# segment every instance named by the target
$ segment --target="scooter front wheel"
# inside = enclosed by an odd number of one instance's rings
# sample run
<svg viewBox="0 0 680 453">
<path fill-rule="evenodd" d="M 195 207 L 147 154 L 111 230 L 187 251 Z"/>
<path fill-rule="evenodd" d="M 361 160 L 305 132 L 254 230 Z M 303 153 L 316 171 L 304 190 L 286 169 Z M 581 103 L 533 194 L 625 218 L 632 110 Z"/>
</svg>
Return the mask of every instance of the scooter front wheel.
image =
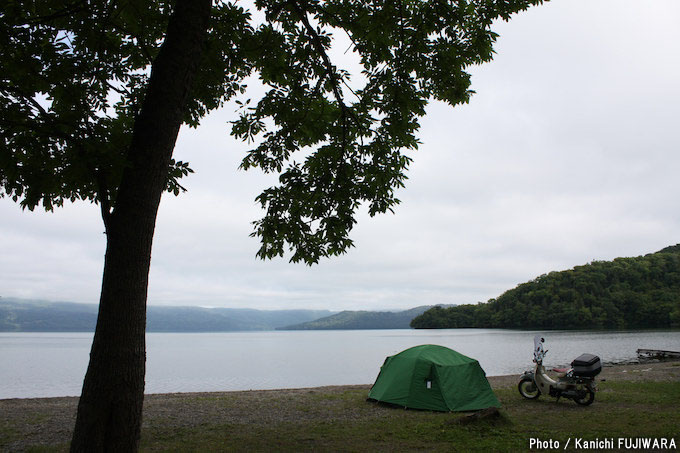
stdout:
<svg viewBox="0 0 680 453">
<path fill-rule="evenodd" d="M 579 405 L 586 406 L 592 404 L 595 398 L 595 394 L 593 390 L 589 387 L 585 387 L 582 393 L 573 400 Z"/>
<path fill-rule="evenodd" d="M 526 378 L 520 381 L 518 385 L 518 389 L 520 394 L 525 398 L 530 399 L 536 399 L 541 395 L 540 391 L 532 379 Z"/>
</svg>

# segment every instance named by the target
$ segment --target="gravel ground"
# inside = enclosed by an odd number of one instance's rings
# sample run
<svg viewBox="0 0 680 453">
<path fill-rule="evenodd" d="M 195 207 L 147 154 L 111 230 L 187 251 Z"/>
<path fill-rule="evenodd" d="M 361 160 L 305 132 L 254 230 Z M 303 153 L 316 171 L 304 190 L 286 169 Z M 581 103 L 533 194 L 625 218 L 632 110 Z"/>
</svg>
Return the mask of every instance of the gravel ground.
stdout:
<svg viewBox="0 0 680 453">
<path fill-rule="evenodd" d="M 188 427 L 212 423 L 218 420 L 224 424 L 264 425 L 311 420 L 340 421 L 350 419 L 369 419 L 380 415 L 382 408 L 374 404 L 358 407 L 347 403 L 341 397 L 349 392 L 368 392 L 370 385 L 336 386 L 302 389 L 200 393 L 153 394 L 145 396 L 144 417 L 144 428 L 151 429 L 155 427 Z M 17 399 L 0 400 L 0 451 L 24 451 L 28 446 L 61 444 L 69 442 L 74 422 L 78 399 L 74 397 L 61 398 Z M 680 362 L 651 363 L 605 367 L 597 380 L 680 381 Z M 518 381 L 518 375 L 489 377 L 489 381 L 494 389 L 514 387 Z M 9 444 L 2 441 L 3 437 L 15 439 Z"/>
</svg>

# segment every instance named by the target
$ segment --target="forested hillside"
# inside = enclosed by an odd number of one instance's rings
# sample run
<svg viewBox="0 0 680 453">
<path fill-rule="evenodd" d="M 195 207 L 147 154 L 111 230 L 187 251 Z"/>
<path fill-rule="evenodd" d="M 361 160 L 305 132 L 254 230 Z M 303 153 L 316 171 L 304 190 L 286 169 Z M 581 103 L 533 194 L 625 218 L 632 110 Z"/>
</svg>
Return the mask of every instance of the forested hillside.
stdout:
<svg viewBox="0 0 680 453">
<path fill-rule="evenodd" d="M 556 329 L 623 329 L 680 327 L 680 243 L 655 253 L 633 258 L 618 258 L 610 262 L 598 261 L 566 271 L 549 273 L 507 291 L 496 299 L 474 305 L 461 305 L 448 308 L 434 307 L 413 320 L 410 325 L 415 328 L 459 328 L 470 327 L 493 328 Z"/>
</svg>

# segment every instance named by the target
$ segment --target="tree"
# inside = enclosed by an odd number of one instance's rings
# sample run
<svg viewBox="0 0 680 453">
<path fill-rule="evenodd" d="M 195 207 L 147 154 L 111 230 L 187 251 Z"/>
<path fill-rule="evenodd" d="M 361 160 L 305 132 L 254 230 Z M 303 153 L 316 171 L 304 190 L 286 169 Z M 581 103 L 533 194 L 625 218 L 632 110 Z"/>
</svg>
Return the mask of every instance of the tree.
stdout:
<svg viewBox="0 0 680 453">
<path fill-rule="evenodd" d="M 280 173 L 280 185 L 264 190 L 258 199 L 265 211 L 253 234 L 262 240 L 258 257 L 270 258 L 290 252 L 290 261 L 314 264 L 324 257 L 345 253 L 352 244 L 350 235 L 359 206 L 366 205 L 371 215 L 392 210 L 397 203 L 394 190 L 403 186 L 410 158 L 404 152 L 417 148 L 418 120 L 430 98 L 456 104 L 467 102 L 472 94 L 467 67 L 491 60 L 496 35 L 490 29 L 493 20 L 509 16 L 543 0 L 480 0 L 476 1 L 374 0 L 256 0 L 254 6 L 265 13 L 261 24 L 235 3 L 205 0 L 6 1 L 0 9 L 0 180 L 4 193 L 25 208 L 51 210 L 67 201 L 87 200 L 100 205 L 107 241 L 98 319 L 71 447 L 72 451 L 135 450 L 139 442 L 144 385 L 146 293 L 156 215 L 163 191 L 181 193 L 180 178 L 191 172 L 188 164 L 171 159 L 180 126 L 197 127 L 202 117 L 236 95 L 242 107 L 231 133 L 241 139 L 255 141 L 254 148 L 243 159 L 242 167 Z M 334 34 L 346 33 L 362 65 L 361 87 L 352 83 L 349 73 L 333 64 L 329 56 Z M 256 73 L 267 92 L 255 103 L 246 100 L 245 76 Z M 292 158 L 298 150 L 305 156 L 299 163 Z"/>
</svg>

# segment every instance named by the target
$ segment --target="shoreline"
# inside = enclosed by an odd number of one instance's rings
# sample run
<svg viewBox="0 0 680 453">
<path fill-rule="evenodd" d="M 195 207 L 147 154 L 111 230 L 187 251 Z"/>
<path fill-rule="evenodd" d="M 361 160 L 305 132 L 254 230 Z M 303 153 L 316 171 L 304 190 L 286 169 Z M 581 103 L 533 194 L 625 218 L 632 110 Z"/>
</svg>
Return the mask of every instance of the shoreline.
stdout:
<svg viewBox="0 0 680 453">
<path fill-rule="evenodd" d="M 370 384 L 290 389 L 145 394 L 142 437 L 152 443 L 180 433 L 187 436 L 178 441 L 180 446 L 200 445 L 201 436 L 226 430 L 233 436 L 243 436 L 242 443 L 261 441 L 259 434 L 279 429 L 289 436 L 301 431 L 334 426 L 355 427 L 360 426 L 366 429 L 406 417 L 404 426 L 411 426 L 413 420 L 436 420 L 448 429 L 452 420 L 465 415 L 454 413 L 431 413 L 427 411 L 395 411 L 377 404 L 365 403 Z M 56 451 L 66 450 L 72 434 L 79 397 L 53 397 L 49 398 L 17 398 L 0 400 L 0 451 L 23 451 L 35 447 L 48 446 Z M 602 393 L 593 406 L 585 409 L 603 417 L 612 410 L 627 411 L 629 403 L 624 400 L 620 409 L 611 408 L 612 385 L 623 385 L 628 388 L 637 381 L 641 387 L 680 384 L 680 361 L 606 366 L 596 378 Z M 516 391 L 519 375 L 489 376 L 489 382 L 501 401 L 503 411 L 513 418 L 533 420 L 536 402 L 523 400 Z M 540 402 L 550 413 L 577 414 L 580 409 L 568 401 L 555 402 L 553 398 L 541 398 Z M 651 402 L 641 410 L 656 411 L 658 403 Z M 321 438 L 319 446 L 326 446 L 327 439 Z M 661 416 L 667 417 L 668 408 L 664 410 Z M 278 434 L 271 439 L 280 439 Z"/>
<path fill-rule="evenodd" d="M 613 378 L 617 380 L 642 380 L 648 372 L 658 376 L 658 370 L 673 369 L 679 370 L 678 379 L 680 379 L 680 360 L 666 360 L 664 361 L 654 361 L 639 363 L 611 363 L 603 364 L 602 372 L 595 379 L 599 381 Z M 214 395 L 247 394 L 257 392 L 284 392 L 307 391 L 320 391 L 325 389 L 333 392 L 345 389 L 364 389 L 368 391 L 373 384 L 343 384 L 309 387 L 278 388 L 270 389 L 224 390 L 178 392 L 144 393 L 145 400 L 149 398 L 157 398 L 165 396 L 194 395 Z M 520 374 L 486 376 L 493 389 L 505 388 L 518 384 Z M 0 398 L 0 405 L 4 402 L 11 401 L 78 400 L 80 396 L 52 396 L 48 397 L 24 397 Z"/>
</svg>

